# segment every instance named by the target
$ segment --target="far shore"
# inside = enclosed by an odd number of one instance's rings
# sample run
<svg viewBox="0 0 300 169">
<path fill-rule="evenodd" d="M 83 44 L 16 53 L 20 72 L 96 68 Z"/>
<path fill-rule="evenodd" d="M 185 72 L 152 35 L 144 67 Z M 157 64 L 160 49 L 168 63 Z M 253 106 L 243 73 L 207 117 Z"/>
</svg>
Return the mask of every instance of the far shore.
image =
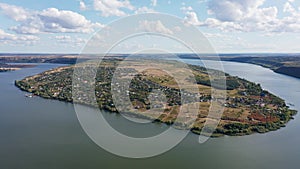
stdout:
<svg viewBox="0 0 300 169">
<path fill-rule="evenodd" d="M 16 71 L 24 68 L 31 68 L 36 66 L 37 65 L 29 64 L 15 64 L 17 65 L 3 63 L 1 64 L 0 62 L 0 72 Z"/>
</svg>

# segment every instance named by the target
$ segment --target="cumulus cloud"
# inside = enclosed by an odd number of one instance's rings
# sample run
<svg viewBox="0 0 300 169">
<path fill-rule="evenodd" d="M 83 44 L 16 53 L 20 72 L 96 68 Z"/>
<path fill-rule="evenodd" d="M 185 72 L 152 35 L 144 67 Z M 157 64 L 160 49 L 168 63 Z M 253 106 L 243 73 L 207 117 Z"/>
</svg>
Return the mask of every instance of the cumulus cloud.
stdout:
<svg viewBox="0 0 300 169">
<path fill-rule="evenodd" d="M 197 14 L 193 11 L 188 11 L 187 10 L 186 15 L 184 18 L 185 23 L 193 25 L 202 25 L 202 24 L 198 19 L 198 18 Z"/>
<path fill-rule="evenodd" d="M 139 29 L 146 32 L 150 32 L 166 34 L 173 34 L 173 31 L 165 27 L 160 20 L 155 21 L 151 21 L 145 20 L 139 23 Z"/>
<path fill-rule="evenodd" d="M 300 13 L 298 9 L 293 8 L 289 1 L 285 3 L 283 11 L 290 14 L 289 16 L 281 18 L 278 17 L 278 8 L 274 6 L 267 7 L 263 7 L 265 0 L 212 0 L 208 2 L 208 14 L 215 17 L 208 18 L 203 22 L 202 26 L 214 27 L 220 29 L 224 31 L 231 31 L 252 32 L 256 31 L 271 32 L 300 32 Z M 193 18 L 190 12 L 189 17 L 187 16 L 187 20 Z"/>
<path fill-rule="evenodd" d="M 4 4 L 6 3 L 0 3 L 0 9 L 3 14 L 12 19 L 16 21 L 22 21 L 27 20 L 30 15 L 30 13 L 21 7 L 16 6 L 12 5 Z"/>
<path fill-rule="evenodd" d="M 276 31 L 280 32 L 300 32 L 300 8 L 297 9 L 292 6 L 290 2 L 287 2 L 284 6 L 284 7 L 283 11 L 289 15 L 285 17 L 280 20 L 279 21 L 280 25 L 276 30 Z"/>
<path fill-rule="evenodd" d="M 286 2 L 284 5 L 283 12 L 289 13 L 293 14 L 296 13 L 296 12 L 295 8 L 290 4 L 292 3 Z"/>
<path fill-rule="evenodd" d="M 189 24 L 198 26 L 202 24 L 199 20 L 197 15 L 196 12 L 194 12 L 193 8 L 190 6 L 187 7 L 185 6 L 183 7 L 181 7 L 180 10 L 184 12 L 185 16 L 184 18 L 184 22 L 185 24 Z"/>
<path fill-rule="evenodd" d="M 94 0 L 94 8 L 96 11 L 100 11 L 102 16 L 106 17 L 111 16 L 124 16 L 127 14 L 122 10 L 125 9 L 130 10 L 134 10 L 134 8 L 131 4 L 129 0 Z"/>
<path fill-rule="evenodd" d="M 215 0 L 211 0 L 209 3 L 208 7 L 209 9 L 209 13 L 214 14 L 216 18 L 217 19 L 221 21 L 237 21 L 243 19 L 247 17 L 252 17 L 249 15 L 254 15 L 257 10 L 259 6 L 263 5 L 264 1 L 264 0 Z"/>
<path fill-rule="evenodd" d="M 88 33 L 92 32 L 96 28 L 103 26 L 98 23 L 93 23 L 78 13 L 71 11 L 63 10 L 59 10 L 55 8 L 50 8 L 40 11 L 30 11 L 20 7 L 12 5 L 4 4 L 0 4 L 0 10 L 7 16 L 12 19 L 19 22 L 20 24 L 9 29 L 13 31 L 20 34 L 36 34 L 45 32 L 56 33 Z M 12 11 L 14 12 L 7 12 Z"/>
<path fill-rule="evenodd" d="M 135 9 L 135 14 L 148 13 L 152 13 L 156 12 L 156 11 L 152 9 L 145 6 L 143 7 L 141 7 L 136 10 Z"/>
<path fill-rule="evenodd" d="M 16 43 L 21 42 L 32 43 L 38 41 L 40 38 L 36 36 L 30 35 L 19 35 L 19 36 L 17 35 L 8 33 L 1 29 L 0 30 L 0 41 L 5 44 L 10 43 Z"/>
<path fill-rule="evenodd" d="M 210 18 L 206 19 L 202 26 L 212 27 L 213 28 L 217 28 L 225 32 L 238 31 L 246 31 L 243 29 L 245 28 L 240 25 L 233 22 L 222 22 L 214 18 Z"/>
<path fill-rule="evenodd" d="M 27 20 L 26 20 L 20 24 L 16 26 L 11 27 L 10 30 L 11 30 L 19 34 L 38 34 L 42 32 L 43 32 L 43 24 L 40 20 L 32 18 Z"/>
<path fill-rule="evenodd" d="M 88 20 L 83 16 L 77 13 L 70 11 L 61 10 L 61 11 L 55 8 L 49 8 L 45 10 L 44 10 L 38 14 L 39 19 L 42 21 L 44 29 L 47 32 L 89 32 L 90 30 L 91 22 Z"/>
</svg>

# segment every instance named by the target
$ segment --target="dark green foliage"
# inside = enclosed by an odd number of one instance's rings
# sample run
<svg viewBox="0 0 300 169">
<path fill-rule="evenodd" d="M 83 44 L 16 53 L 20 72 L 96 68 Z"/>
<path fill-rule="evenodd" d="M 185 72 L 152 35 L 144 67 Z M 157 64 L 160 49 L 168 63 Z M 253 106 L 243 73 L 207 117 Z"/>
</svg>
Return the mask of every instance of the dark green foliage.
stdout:
<svg viewBox="0 0 300 169">
<path fill-rule="evenodd" d="M 213 87 L 217 89 L 229 90 L 233 90 L 239 88 L 240 86 L 240 84 L 238 78 L 228 78 L 227 76 L 226 80 L 224 79 L 208 79 L 204 77 L 200 76 L 196 76 L 195 79 L 197 83 L 202 85 L 209 86 Z"/>
<path fill-rule="evenodd" d="M 249 128 L 249 125 L 247 124 L 237 123 L 233 123 L 231 124 L 226 124 L 225 123 L 224 128 L 228 130 L 233 130 L 238 129 L 236 130 L 241 130 Z"/>
</svg>

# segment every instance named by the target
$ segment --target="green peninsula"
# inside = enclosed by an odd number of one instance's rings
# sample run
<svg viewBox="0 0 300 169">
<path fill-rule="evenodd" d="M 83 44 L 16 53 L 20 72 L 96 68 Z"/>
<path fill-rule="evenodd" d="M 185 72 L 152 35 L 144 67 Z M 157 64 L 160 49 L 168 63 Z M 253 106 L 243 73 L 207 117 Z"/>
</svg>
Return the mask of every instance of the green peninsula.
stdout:
<svg viewBox="0 0 300 169">
<path fill-rule="evenodd" d="M 267 91 L 263 90 L 260 85 L 243 79 L 226 74 L 226 88 L 221 89 L 211 84 L 207 71 L 213 71 L 218 73 L 218 71 L 192 65 L 188 65 L 196 80 L 200 95 L 193 93 L 193 91 L 183 91 L 184 94 L 191 98 L 191 102 L 182 103 L 180 88 L 175 79 L 163 71 L 156 69 L 139 71 L 149 63 L 145 62 L 137 62 L 133 60 L 126 60 L 126 65 L 120 65 L 123 59 L 106 59 L 99 64 L 88 62 L 81 63 L 76 67 L 85 71 L 87 66 L 97 69 L 96 80 L 92 83 L 84 77 L 78 80 L 87 85 L 94 85 L 97 105 L 91 104 L 91 98 L 87 96 L 83 93 L 76 97 L 76 101 L 72 95 L 72 81 L 75 65 L 56 68 L 24 79 L 15 81 L 16 86 L 23 90 L 48 99 L 55 99 L 70 102 L 75 102 L 91 106 L 96 106 L 107 111 L 118 113 L 113 100 L 112 91 L 117 92 L 121 92 L 123 87 L 119 84 L 112 86 L 112 79 L 117 69 L 121 71 L 123 77 L 132 79 L 128 90 L 126 91 L 135 110 L 129 113 L 137 117 L 144 118 L 149 118 L 156 122 L 160 122 L 168 124 L 173 124 L 178 117 L 178 113 L 180 109 L 186 109 L 186 114 L 185 118 L 192 119 L 196 119 L 192 124 L 188 124 L 188 129 L 197 134 L 199 134 L 205 123 L 213 99 L 212 90 L 225 90 L 227 96 L 223 105 L 224 111 L 219 124 L 214 132 L 213 136 L 232 135 L 248 135 L 254 133 L 263 133 L 276 130 L 285 126 L 288 121 L 292 119 L 296 112 L 292 110 L 285 104 L 284 100 Z M 144 113 L 153 108 L 153 104 L 151 104 L 151 97 L 158 97 L 150 94 L 154 89 L 163 92 L 166 97 L 166 105 L 155 104 L 155 108 L 163 111 L 157 116 L 153 113 Z M 179 61 L 161 61 L 156 64 L 165 67 L 176 67 Z M 199 106 L 198 114 L 194 115 L 189 114 L 187 106 L 193 104 Z M 180 74 L 181 69 L 174 69 L 176 74 Z M 191 77 L 186 77 L 185 81 L 189 81 Z M 193 98 L 197 97 L 196 102 Z"/>
</svg>

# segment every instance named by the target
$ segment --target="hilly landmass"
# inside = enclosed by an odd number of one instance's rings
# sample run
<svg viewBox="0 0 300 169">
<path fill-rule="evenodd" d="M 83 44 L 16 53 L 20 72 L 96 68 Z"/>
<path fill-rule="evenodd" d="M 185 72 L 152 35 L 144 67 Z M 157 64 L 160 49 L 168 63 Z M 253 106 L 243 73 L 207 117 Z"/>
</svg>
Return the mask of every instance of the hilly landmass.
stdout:
<svg viewBox="0 0 300 169">
<path fill-rule="evenodd" d="M 300 56 L 284 56 L 286 57 L 278 56 L 275 56 L 271 57 L 246 57 L 226 58 L 222 58 L 222 60 L 227 61 L 232 61 L 245 63 L 249 63 L 259 65 L 268 68 L 272 69 L 274 72 L 291 76 L 298 78 L 300 78 Z"/>
</svg>

